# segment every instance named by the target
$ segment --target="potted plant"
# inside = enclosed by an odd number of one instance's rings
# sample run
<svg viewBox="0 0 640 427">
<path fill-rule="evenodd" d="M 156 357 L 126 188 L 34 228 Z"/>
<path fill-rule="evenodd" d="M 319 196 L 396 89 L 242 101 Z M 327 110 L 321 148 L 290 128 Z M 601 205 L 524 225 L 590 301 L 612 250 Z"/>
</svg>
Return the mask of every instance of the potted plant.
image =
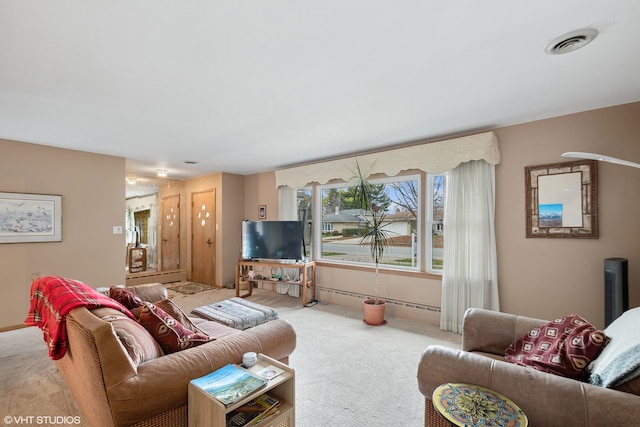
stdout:
<svg viewBox="0 0 640 427">
<path fill-rule="evenodd" d="M 367 232 L 362 238 L 359 243 L 370 247 L 372 259 L 375 264 L 374 298 L 363 300 L 364 322 L 369 325 L 382 325 L 386 323 L 384 319 L 384 313 L 387 302 L 379 298 L 379 265 L 390 242 L 389 231 L 384 228 L 389 224 L 385 220 L 386 215 L 385 210 L 375 204 L 374 197 L 374 187 L 366 178 L 362 172 L 356 160 L 356 170 L 352 180 L 355 180 L 354 192 L 355 204 L 361 209 L 365 211 L 365 217 Z"/>
</svg>

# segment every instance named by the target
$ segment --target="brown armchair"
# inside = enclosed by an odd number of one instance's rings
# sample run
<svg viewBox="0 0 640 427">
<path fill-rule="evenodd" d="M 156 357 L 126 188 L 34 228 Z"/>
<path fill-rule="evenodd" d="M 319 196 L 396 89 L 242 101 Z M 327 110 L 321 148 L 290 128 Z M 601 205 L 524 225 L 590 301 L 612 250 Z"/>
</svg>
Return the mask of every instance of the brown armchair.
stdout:
<svg viewBox="0 0 640 427">
<path fill-rule="evenodd" d="M 627 384 L 620 387 L 623 391 L 600 387 L 568 378 L 538 371 L 506 362 L 504 358 L 505 349 L 528 331 L 548 321 L 479 309 L 468 309 L 464 317 L 462 350 L 435 345 L 425 348 L 420 361 L 417 374 L 419 389 L 425 398 L 425 426 L 446 426 L 450 425 L 434 410 L 431 398 L 434 390 L 443 383 L 452 382 L 470 383 L 486 387 L 503 394 L 513 400 L 527 416 L 531 426 L 555 427 L 580 426 L 599 427 L 622 426 L 637 426 L 640 421 L 640 396 L 633 393 L 640 378 L 636 378 L 633 385 Z"/>
</svg>

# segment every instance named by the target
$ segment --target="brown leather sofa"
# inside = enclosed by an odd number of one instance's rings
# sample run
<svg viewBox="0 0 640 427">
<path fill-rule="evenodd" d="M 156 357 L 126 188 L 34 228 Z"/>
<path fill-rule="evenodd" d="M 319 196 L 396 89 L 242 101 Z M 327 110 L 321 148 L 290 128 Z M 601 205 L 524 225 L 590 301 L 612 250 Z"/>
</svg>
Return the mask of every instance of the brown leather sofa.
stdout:
<svg viewBox="0 0 640 427">
<path fill-rule="evenodd" d="M 431 398 L 435 389 L 443 383 L 468 383 L 483 386 L 507 396 L 519 406 L 527 416 L 531 427 L 553 427 L 584 426 L 594 427 L 640 426 L 640 376 L 615 389 L 601 387 L 565 377 L 551 374 L 506 362 L 504 358 L 505 349 L 528 331 L 548 322 L 543 320 L 479 309 L 468 309 L 464 316 L 462 350 L 435 345 L 425 348 L 419 363 L 417 375 L 419 389 L 425 398 L 425 426 L 450 426 L 434 409 Z M 629 325 L 634 329 L 638 325 Z"/>
<path fill-rule="evenodd" d="M 286 363 L 296 344 L 295 331 L 290 323 L 282 319 L 273 320 L 243 331 L 201 319 L 191 319 L 200 329 L 217 339 L 198 346 L 158 357 L 139 364 L 133 363 L 115 332 L 111 324 L 94 314 L 95 310 L 75 307 L 66 318 L 67 338 L 67 348 L 65 356 L 55 362 L 80 407 L 84 420 L 94 427 L 115 426 L 187 426 L 188 385 L 191 380 L 202 376 L 230 363 L 240 363 L 245 352 L 259 352 Z M 167 297 L 167 290 L 161 285 L 141 285 L 128 288 L 146 301 L 158 301 Z"/>
</svg>

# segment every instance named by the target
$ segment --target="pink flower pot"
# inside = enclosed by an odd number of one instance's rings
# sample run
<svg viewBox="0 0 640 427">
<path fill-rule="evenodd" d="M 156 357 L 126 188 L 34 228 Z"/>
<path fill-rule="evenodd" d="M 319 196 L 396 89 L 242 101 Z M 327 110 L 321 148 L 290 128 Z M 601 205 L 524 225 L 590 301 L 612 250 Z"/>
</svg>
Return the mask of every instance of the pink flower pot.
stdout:
<svg viewBox="0 0 640 427">
<path fill-rule="evenodd" d="M 378 304 L 375 303 L 375 299 L 368 299 L 363 301 L 364 320 L 363 321 L 365 324 L 373 326 L 378 326 L 386 324 L 384 317 L 386 305 L 385 301 L 381 299 L 378 299 Z"/>
</svg>

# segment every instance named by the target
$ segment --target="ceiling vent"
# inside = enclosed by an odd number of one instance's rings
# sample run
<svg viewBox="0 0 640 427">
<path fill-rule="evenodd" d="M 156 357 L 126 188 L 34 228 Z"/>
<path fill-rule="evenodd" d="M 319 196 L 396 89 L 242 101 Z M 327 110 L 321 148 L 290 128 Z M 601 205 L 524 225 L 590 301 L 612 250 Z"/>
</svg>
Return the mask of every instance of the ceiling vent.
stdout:
<svg viewBox="0 0 640 427">
<path fill-rule="evenodd" d="M 549 54 L 557 55 L 572 52 L 585 46 L 595 39 L 598 34 L 598 31 L 594 29 L 582 29 L 565 34 L 555 39 L 546 47 L 545 51 Z"/>
</svg>

